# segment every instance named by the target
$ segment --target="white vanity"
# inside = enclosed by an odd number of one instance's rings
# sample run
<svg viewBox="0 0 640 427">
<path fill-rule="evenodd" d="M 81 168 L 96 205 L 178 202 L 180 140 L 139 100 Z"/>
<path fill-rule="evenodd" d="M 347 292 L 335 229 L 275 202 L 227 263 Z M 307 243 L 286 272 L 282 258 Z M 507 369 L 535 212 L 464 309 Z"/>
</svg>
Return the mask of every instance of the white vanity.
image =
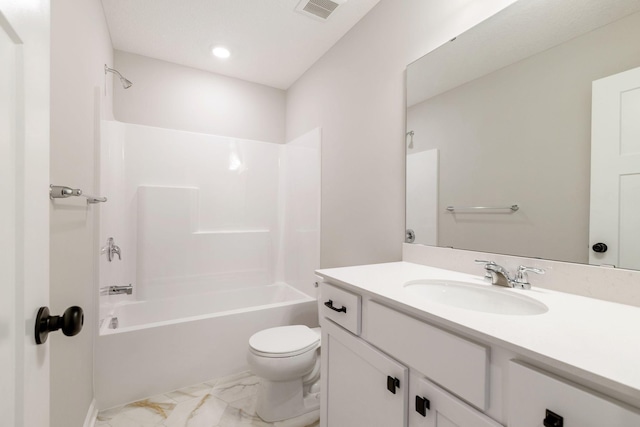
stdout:
<svg viewBox="0 0 640 427">
<path fill-rule="evenodd" d="M 534 286 L 529 290 L 507 289 L 490 285 L 481 274 L 473 275 L 406 262 L 390 263 L 320 270 L 319 308 L 322 331 L 322 427 L 414 427 L 423 426 L 454 427 L 636 427 L 640 425 L 640 308 L 548 290 Z M 505 300 L 500 304 L 491 306 L 492 297 Z"/>
</svg>

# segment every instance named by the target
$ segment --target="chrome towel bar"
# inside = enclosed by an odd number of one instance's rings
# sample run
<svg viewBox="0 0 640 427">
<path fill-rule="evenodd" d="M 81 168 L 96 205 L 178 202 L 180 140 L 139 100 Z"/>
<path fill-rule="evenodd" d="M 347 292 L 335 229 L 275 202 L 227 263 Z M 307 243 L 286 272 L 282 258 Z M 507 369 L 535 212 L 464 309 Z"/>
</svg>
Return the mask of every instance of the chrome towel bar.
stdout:
<svg viewBox="0 0 640 427">
<path fill-rule="evenodd" d="M 507 207 L 484 207 L 480 206 L 470 207 L 459 207 L 449 206 L 445 209 L 450 212 L 454 212 L 460 210 L 471 210 L 469 211 L 478 210 L 509 210 L 513 212 L 515 212 L 519 210 L 519 205 L 515 204 Z"/>
</svg>

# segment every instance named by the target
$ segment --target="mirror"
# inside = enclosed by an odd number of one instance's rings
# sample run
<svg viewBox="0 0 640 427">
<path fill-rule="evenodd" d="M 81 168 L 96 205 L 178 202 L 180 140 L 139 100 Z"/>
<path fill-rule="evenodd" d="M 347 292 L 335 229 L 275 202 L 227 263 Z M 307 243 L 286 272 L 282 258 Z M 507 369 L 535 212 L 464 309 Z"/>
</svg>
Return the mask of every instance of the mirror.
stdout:
<svg viewBox="0 0 640 427">
<path fill-rule="evenodd" d="M 635 261 L 621 264 L 608 259 L 622 244 L 590 231 L 590 217 L 595 218 L 603 205 L 590 205 L 592 189 L 591 182 L 592 82 L 640 66 L 640 2 L 628 0 L 520 0 L 407 67 L 407 195 L 407 241 L 420 244 L 581 263 L 614 264 L 619 267 L 640 269 L 640 247 L 636 247 Z M 626 136 L 633 151 L 640 151 L 640 94 L 639 90 L 629 92 L 629 101 Z M 637 212 L 619 213 L 629 219 L 617 232 L 621 236 L 640 230 L 640 184 L 633 182 L 628 187 L 623 205 L 634 206 Z M 596 252 L 591 247 L 604 241 L 610 248 L 608 253 Z"/>
</svg>

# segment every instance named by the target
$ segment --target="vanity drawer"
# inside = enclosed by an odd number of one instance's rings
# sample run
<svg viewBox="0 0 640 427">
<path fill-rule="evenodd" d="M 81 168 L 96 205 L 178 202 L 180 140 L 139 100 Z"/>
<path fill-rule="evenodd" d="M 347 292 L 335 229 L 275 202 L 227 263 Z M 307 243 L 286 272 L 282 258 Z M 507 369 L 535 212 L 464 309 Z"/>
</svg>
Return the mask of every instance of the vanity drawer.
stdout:
<svg viewBox="0 0 640 427">
<path fill-rule="evenodd" d="M 510 361 L 509 366 L 508 396 L 510 396 L 508 410 L 509 427 L 522 427 L 541 426 L 546 418 L 562 417 L 564 426 L 574 426 L 591 427 L 610 426 L 623 427 L 640 426 L 640 413 L 622 404 L 564 380 L 516 361 Z M 546 414 L 549 410 L 554 414 Z"/>
<path fill-rule="evenodd" d="M 486 410 L 488 405 L 488 371 L 489 349 L 485 346 L 480 345 L 444 331 L 407 315 L 371 301 L 367 305 L 366 326 L 366 340 L 395 358 L 402 361 L 441 386 L 482 410 Z"/>
<path fill-rule="evenodd" d="M 321 317 L 330 319 L 356 335 L 360 335 L 361 329 L 361 296 L 349 292 L 322 281 L 320 287 L 319 312 Z"/>
</svg>

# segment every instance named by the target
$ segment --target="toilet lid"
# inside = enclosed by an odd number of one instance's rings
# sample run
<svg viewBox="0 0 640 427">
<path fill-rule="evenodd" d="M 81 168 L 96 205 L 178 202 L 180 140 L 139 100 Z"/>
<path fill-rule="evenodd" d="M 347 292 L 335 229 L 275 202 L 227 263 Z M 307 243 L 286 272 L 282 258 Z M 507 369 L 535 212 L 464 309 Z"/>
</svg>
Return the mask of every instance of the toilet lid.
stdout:
<svg viewBox="0 0 640 427">
<path fill-rule="evenodd" d="M 315 331 L 303 325 L 295 325 L 293 326 L 286 326 L 267 329 L 254 334 L 249 340 L 249 345 L 253 350 L 263 354 L 268 354 L 279 355 L 304 352 L 305 350 L 315 348 L 320 340 L 320 335 Z"/>
</svg>

